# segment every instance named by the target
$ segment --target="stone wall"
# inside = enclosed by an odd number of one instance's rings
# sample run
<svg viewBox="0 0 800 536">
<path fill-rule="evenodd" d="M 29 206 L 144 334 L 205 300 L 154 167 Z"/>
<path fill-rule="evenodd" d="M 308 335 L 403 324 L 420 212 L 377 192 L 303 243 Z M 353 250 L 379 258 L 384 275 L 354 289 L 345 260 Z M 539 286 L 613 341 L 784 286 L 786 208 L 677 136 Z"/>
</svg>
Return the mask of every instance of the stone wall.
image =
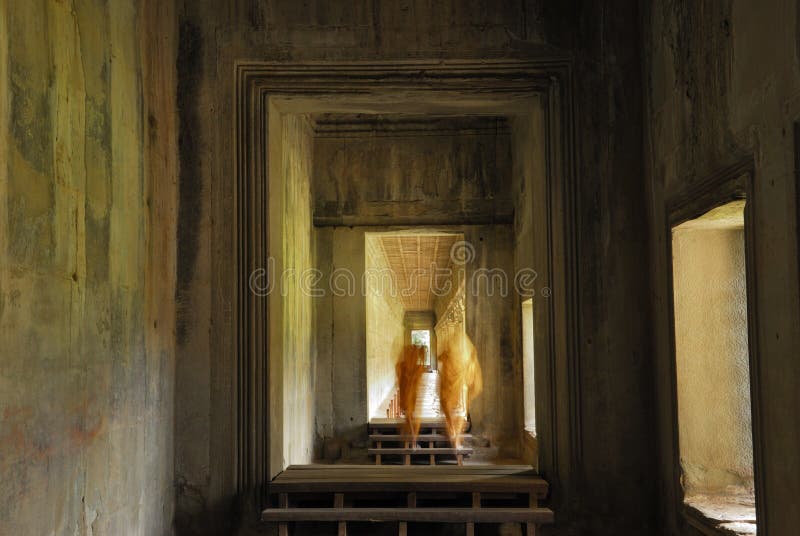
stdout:
<svg viewBox="0 0 800 536">
<path fill-rule="evenodd" d="M 389 269 L 377 238 L 367 236 L 365 240 L 367 277 L 365 287 L 366 297 L 366 363 L 368 406 L 368 417 L 386 417 L 379 412 L 383 403 L 392 392 L 396 384 L 395 365 L 405 341 L 406 331 L 404 327 L 404 308 L 399 296 L 396 281 L 385 276 Z"/>
<path fill-rule="evenodd" d="M 458 218 L 476 223 L 511 219 L 513 211 L 510 188 L 511 155 L 507 124 L 503 118 L 421 118 L 401 120 L 394 116 L 374 116 L 370 121 L 362 118 L 318 121 L 319 136 L 315 143 L 315 220 L 327 224 L 438 224 Z"/>
<path fill-rule="evenodd" d="M 752 298 L 759 314 L 755 320 L 757 368 L 760 415 L 753 413 L 754 423 L 760 418 L 765 432 L 761 446 L 763 466 L 755 468 L 764 478 L 765 495 L 759 498 L 766 506 L 757 530 L 775 534 L 791 534 L 800 526 L 800 514 L 795 503 L 800 491 L 800 413 L 793 409 L 800 407 L 800 360 L 796 359 L 800 341 L 800 318 L 798 290 L 798 268 L 796 142 L 793 133 L 800 111 L 800 35 L 797 3 L 789 0 L 761 3 L 732 0 L 721 2 L 666 3 L 652 6 L 645 14 L 645 71 L 647 136 L 645 143 L 651 236 L 655 311 L 653 333 L 661 467 L 662 522 L 669 534 L 693 534 L 675 511 L 682 494 L 674 475 L 680 461 L 675 458 L 669 316 L 669 269 L 672 261 L 667 256 L 666 203 L 671 197 L 745 157 L 754 159 L 753 193 L 747 207 L 754 213 L 755 294 Z"/>
<path fill-rule="evenodd" d="M 528 351 L 542 363 L 546 358 L 546 351 L 533 339 L 544 340 L 547 328 L 542 325 L 546 315 L 547 297 L 542 294 L 549 283 L 546 279 L 547 228 L 540 199 L 546 198 L 546 176 L 544 163 L 546 147 L 537 141 L 541 138 L 540 123 L 534 114 L 514 116 L 511 127 L 513 160 L 512 179 L 512 197 L 514 201 L 514 269 L 516 274 L 527 274 L 524 287 L 515 291 L 511 330 L 515 351 L 521 356 L 520 375 L 515 377 L 511 388 L 523 390 L 522 405 L 519 413 L 522 419 L 519 426 L 530 430 L 535 418 L 535 385 L 544 383 L 546 372 L 540 367 L 540 377 L 534 378 L 534 359 L 528 359 Z M 523 435 L 520 450 L 524 460 L 537 466 L 538 462 L 537 443 L 530 436 Z M 533 336 L 530 341 L 525 340 L 523 332 L 525 322 L 530 322 L 529 328 Z M 522 303 L 528 299 L 532 300 L 526 310 Z M 538 356 L 534 349 L 538 344 L 539 348 Z"/>
<path fill-rule="evenodd" d="M 513 281 L 513 231 L 511 225 L 463 226 L 464 240 L 474 247 L 474 259 L 465 264 L 465 331 L 474 344 L 483 377 L 483 393 L 472 401 L 470 408 L 472 433 L 489 441 L 490 446 L 497 447 L 504 455 L 514 457 L 517 453 L 519 435 L 522 430 L 518 425 L 521 395 L 521 390 L 509 389 L 520 375 L 521 365 L 512 345 L 511 321 L 513 313 L 514 292 Z M 494 271 L 508 274 L 505 287 L 493 275 Z"/>
<path fill-rule="evenodd" d="M 436 296 L 434 301 L 435 321 L 435 335 L 437 342 L 437 355 L 446 347 L 447 342 L 453 335 L 465 333 L 465 269 L 461 266 L 451 262 L 449 267 L 451 275 L 448 282 L 441 281 L 442 288 L 447 288 L 448 292 Z"/>
<path fill-rule="evenodd" d="M 747 331 L 747 310 L 744 235 L 742 227 L 736 228 L 678 228 L 673 231 L 673 271 L 679 435 L 683 484 L 687 491 L 718 492 L 731 485 L 752 489 L 753 475 L 751 409 Z"/>
<path fill-rule="evenodd" d="M 282 225 L 282 268 L 286 285 L 281 291 L 283 330 L 283 382 L 283 466 L 312 462 L 314 448 L 314 363 L 315 327 L 313 322 L 315 301 L 306 279 L 309 270 L 315 267 L 312 228 L 311 172 L 313 168 L 312 133 L 306 117 L 288 114 L 283 119 L 282 148 L 283 167 L 281 180 L 284 198 Z"/>
<path fill-rule="evenodd" d="M 178 477 L 188 482 L 212 519 L 224 518 L 235 498 L 235 460 L 231 443 L 233 364 L 230 358 L 236 326 L 229 307 L 236 291 L 229 266 L 237 245 L 231 243 L 235 181 L 231 140 L 234 62 L 245 59 L 285 62 L 318 61 L 370 61 L 531 57 L 557 49 L 573 58 L 578 213 L 571 216 L 580 224 L 579 263 L 580 311 L 575 311 L 581 344 L 573 350 L 580 364 L 571 381 L 580 384 L 580 414 L 574 425 L 584 444 L 576 458 L 563 458 L 568 489 L 559 495 L 559 529 L 589 533 L 641 534 L 652 530 L 656 503 L 656 439 L 651 432 L 654 402 L 650 336 L 649 274 L 643 259 L 649 243 L 642 150 L 642 73 L 639 3 L 631 0 L 611 7 L 605 2 L 547 2 L 535 0 L 508 2 L 446 0 L 442 2 L 332 2 L 320 0 L 300 4 L 279 0 L 237 0 L 225 3 L 209 0 L 180 2 L 182 44 L 189 53 L 179 67 L 193 89 L 178 102 L 187 116 L 197 118 L 191 129 L 196 149 L 180 151 L 182 164 L 197 170 L 195 191 L 201 191 L 196 220 L 188 221 L 178 240 L 187 239 L 196 255 L 184 257 L 179 284 L 186 299 L 178 319 L 186 329 L 178 353 L 193 383 L 178 385 L 180 406 L 192 409 L 194 433 L 179 433 Z M 507 380 L 522 372 L 505 366 L 499 350 L 485 349 Z M 333 381 L 353 386 L 357 371 L 340 369 L 342 376 Z M 339 227 L 322 229 L 319 234 L 349 231 Z M 212 523 L 202 523 L 198 532 L 209 532 Z M 367 400 L 357 385 L 353 396 Z M 364 266 L 355 249 L 353 263 Z M 355 415 L 339 413 L 337 419 L 346 420 Z M 317 397 L 331 395 L 318 387 Z M 514 230 L 508 229 L 510 247 Z"/>
<path fill-rule="evenodd" d="M 321 285 L 325 291 L 325 295 L 315 300 L 317 324 L 317 357 L 315 387 L 317 394 L 317 411 L 316 418 L 317 434 L 321 440 L 332 438 L 339 440 L 362 442 L 366 440 L 368 415 L 367 396 L 367 335 L 367 301 L 361 287 L 365 266 L 365 233 L 370 228 L 358 227 L 325 227 L 316 229 L 317 241 L 317 267 L 322 273 Z"/>
<path fill-rule="evenodd" d="M 177 193 L 175 90 L 176 19 L 172 3 L 118 0 L 107 2 L 0 2 L 0 348 L 0 534 L 170 534 L 174 502 L 173 447 L 175 232 Z"/>
</svg>

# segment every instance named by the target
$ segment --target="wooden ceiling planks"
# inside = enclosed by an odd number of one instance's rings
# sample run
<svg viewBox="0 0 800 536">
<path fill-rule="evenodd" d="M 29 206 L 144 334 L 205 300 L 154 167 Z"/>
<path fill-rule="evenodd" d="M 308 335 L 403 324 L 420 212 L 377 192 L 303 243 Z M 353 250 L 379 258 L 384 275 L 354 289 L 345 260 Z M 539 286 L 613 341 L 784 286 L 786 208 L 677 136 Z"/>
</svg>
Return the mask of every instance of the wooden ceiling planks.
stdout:
<svg viewBox="0 0 800 536">
<path fill-rule="evenodd" d="M 386 260 L 386 264 L 393 273 L 397 283 L 398 297 L 407 311 L 433 310 L 436 295 L 431 288 L 434 281 L 433 271 L 447 269 L 451 262 L 450 253 L 452 246 L 462 237 L 457 234 L 435 233 L 386 233 L 378 236 Z"/>
</svg>

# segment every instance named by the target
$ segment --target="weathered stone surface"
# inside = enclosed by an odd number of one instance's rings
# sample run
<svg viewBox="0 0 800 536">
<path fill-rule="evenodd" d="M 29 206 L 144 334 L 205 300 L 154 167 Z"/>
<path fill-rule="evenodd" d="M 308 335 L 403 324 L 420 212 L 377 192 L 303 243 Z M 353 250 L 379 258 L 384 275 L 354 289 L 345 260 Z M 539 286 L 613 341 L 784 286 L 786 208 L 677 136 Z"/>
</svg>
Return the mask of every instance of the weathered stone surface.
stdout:
<svg viewBox="0 0 800 536">
<path fill-rule="evenodd" d="M 174 5 L 120 0 L 112 2 L 0 2 L 0 335 L 0 534 L 170 534 L 173 509 L 172 403 L 174 391 L 174 233 L 176 168 L 174 74 Z"/>
<path fill-rule="evenodd" d="M 506 118 L 480 117 L 449 119 L 432 117 L 399 119 L 393 115 L 337 119 L 333 114 L 322 124 L 318 119 L 318 137 L 314 145 L 315 186 L 314 197 L 314 218 L 317 225 L 356 225 L 477 223 L 510 222 L 513 217 L 511 193 L 511 153 Z"/>
<path fill-rule="evenodd" d="M 403 322 L 404 308 L 394 280 L 383 275 L 388 273 L 389 268 L 378 238 L 374 235 L 365 235 L 365 266 L 366 274 L 363 287 L 366 301 L 365 319 L 366 329 L 366 380 L 368 405 L 367 412 L 368 417 L 386 417 L 380 413 L 383 402 L 392 394 L 396 384 L 396 376 L 395 365 L 402 347 L 406 342 L 406 335 Z"/>
<path fill-rule="evenodd" d="M 771 534 L 796 533 L 800 518 L 795 499 L 800 493 L 800 384 L 800 313 L 798 309 L 797 158 L 796 120 L 800 115 L 800 92 L 798 3 L 786 0 L 764 3 L 733 0 L 721 2 L 671 3 L 653 4 L 645 13 L 645 67 L 647 139 L 645 149 L 651 235 L 654 317 L 654 368 L 656 380 L 658 436 L 663 524 L 672 534 L 690 534 L 676 510 L 682 492 L 673 475 L 680 462 L 674 449 L 671 335 L 669 329 L 669 270 L 672 260 L 667 257 L 670 234 L 665 223 L 667 202 L 676 195 L 746 156 L 754 161 L 753 191 L 746 208 L 754 214 L 755 274 L 756 296 L 757 319 L 755 346 L 759 400 L 754 400 L 753 424 L 760 418 L 764 429 L 760 468 L 756 449 L 756 479 L 763 477 L 765 496 L 755 499 L 764 501 L 766 518 L 759 520 L 759 534 L 764 528 Z"/>
<path fill-rule="evenodd" d="M 283 153 L 282 157 L 284 188 L 282 243 L 282 262 L 286 283 L 285 295 L 281 297 L 283 316 L 283 411 L 284 465 L 310 463 L 314 460 L 315 399 L 314 378 L 314 339 L 315 335 L 313 319 L 316 300 L 310 291 L 307 278 L 308 271 L 314 268 L 314 253 L 312 229 L 312 208 L 311 187 L 313 144 L 312 133 L 306 117 L 287 115 L 283 120 Z"/>
<path fill-rule="evenodd" d="M 765 432 L 755 476 L 763 478 L 767 518 L 760 520 L 771 534 L 792 534 L 800 523 L 794 502 L 800 493 L 798 348 L 800 344 L 795 123 L 800 114 L 800 39 L 797 2 L 584 2 L 457 0 L 436 1 L 142 0 L 35 1 L 0 0 L 0 483 L 0 534 L 170 534 L 173 525 L 179 534 L 229 534 L 238 523 L 235 429 L 235 285 L 233 126 L 234 63 L 246 59 L 280 62 L 522 58 L 555 50 L 572 59 L 577 212 L 557 215 L 578 225 L 580 311 L 573 311 L 581 340 L 569 381 L 581 393 L 573 425 L 581 440 L 560 464 L 569 487 L 558 491 L 556 534 L 692 534 L 679 517 L 669 316 L 666 202 L 687 187 L 745 156 L 753 158 L 757 302 L 758 418 Z M 316 123 L 323 138 L 313 149 L 295 116 L 287 121 L 286 175 L 299 179 L 278 193 L 287 216 L 278 236 L 286 266 L 363 269 L 365 224 L 456 225 L 475 246 L 478 266 L 538 267 L 537 248 L 545 232 L 534 224 L 541 144 L 530 117 L 508 118 L 510 131 L 398 142 L 396 124 L 372 138 L 337 139 L 336 118 Z M 366 408 L 364 299 L 339 298 L 315 307 L 295 292 L 279 304 L 292 329 L 281 331 L 280 413 L 281 448 L 269 453 L 283 461 L 306 461 L 323 437 L 323 457 L 361 456 Z M 487 382 L 473 414 L 480 441 L 513 445 L 522 423 L 519 300 L 495 298 L 466 304 L 468 330 L 474 331 Z M 346 315 L 356 328 L 339 337 L 331 327 Z M 321 188 L 304 188 L 310 173 Z"/>
<path fill-rule="evenodd" d="M 186 339 L 179 349 L 178 377 L 193 378 L 178 385 L 176 405 L 195 424 L 178 432 L 177 472 L 206 499 L 206 512 L 188 533 L 213 533 L 211 519 L 225 519 L 232 499 L 234 456 L 231 438 L 233 362 L 222 358 L 234 342 L 235 326 L 229 307 L 235 288 L 227 264 L 236 252 L 231 246 L 234 190 L 231 133 L 234 62 L 245 58 L 280 62 L 525 57 L 552 46 L 573 56 L 576 113 L 576 172 L 580 178 L 578 214 L 571 215 L 581 228 L 579 285 L 581 294 L 579 366 L 572 381 L 580 384 L 580 457 L 569 461 L 573 486 L 559 499 L 566 502 L 559 519 L 563 529 L 581 533 L 639 534 L 654 531 L 657 495 L 655 438 L 651 435 L 654 402 L 650 344 L 650 280 L 643 255 L 649 243 L 642 150 L 643 128 L 641 42 L 638 2 L 625 2 L 612 8 L 601 2 L 438 2 L 293 2 L 243 0 L 224 4 L 203 0 L 182 3 L 181 22 L 200 29 L 196 36 L 202 52 L 202 74 L 196 82 L 197 99 L 187 103 L 200 119 L 194 133 L 202 140 L 198 150 L 180 155 L 197 166 L 204 193 L 200 218 L 190 232 L 198 233 L 196 265 L 186 292 L 189 302 L 179 321 L 186 322 Z M 331 385 L 349 385 L 361 406 L 341 405 L 327 387 L 316 388 L 318 418 L 345 427 L 366 415 L 366 394 L 361 386 L 365 370 L 326 365 L 323 353 L 334 346 L 364 355 L 363 337 L 352 335 L 343 339 L 318 340 L 317 376 L 335 374 Z M 521 370 L 511 357 L 519 346 L 519 334 L 507 337 L 498 330 L 489 335 L 495 360 L 489 365 L 498 381 L 490 389 L 518 389 Z M 363 267 L 363 251 L 341 249 L 323 254 L 340 258 L 337 265 Z M 508 242 L 508 266 L 513 269 L 517 247 L 510 221 L 506 236 L 490 235 Z M 317 230 L 318 265 L 323 263 L 320 237 L 357 231 L 340 227 Z M 363 299 L 351 309 L 341 303 L 316 320 L 325 326 L 339 310 L 363 310 Z M 517 326 L 520 320 L 510 313 L 494 319 Z M 522 423 L 521 408 L 500 410 Z M 351 241 L 363 249 L 363 236 Z M 497 422 L 498 434 L 506 426 Z"/>
</svg>

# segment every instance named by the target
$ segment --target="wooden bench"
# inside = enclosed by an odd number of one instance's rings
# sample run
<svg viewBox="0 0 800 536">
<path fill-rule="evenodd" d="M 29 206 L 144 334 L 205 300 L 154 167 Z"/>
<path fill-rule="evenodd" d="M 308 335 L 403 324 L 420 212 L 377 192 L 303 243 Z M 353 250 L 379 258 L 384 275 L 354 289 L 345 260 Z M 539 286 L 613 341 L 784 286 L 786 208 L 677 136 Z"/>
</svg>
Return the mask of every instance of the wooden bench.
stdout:
<svg viewBox="0 0 800 536">
<path fill-rule="evenodd" d="M 538 501 L 547 496 L 548 486 L 529 466 L 492 466 L 486 465 L 421 467 L 417 466 L 309 465 L 290 467 L 271 482 L 268 489 L 272 506 L 262 513 L 263 522 L 278 523 L 280 536 L 287 536 L 290 522 L 337 522 L 339 536 L 347 536 L 347 522 L 398 522 L 398 535 L 406 536 L 409 522 L 446 523 L 465 523 L 468 536 L 473 536 L 475 523 L 522 523 L 528 536 L 534 536 L 536 525 L 553 523 L 553 511 L 538 506 Z M 449 506 L 455 496 L 464 496 L 467 505 Z M 377 507 L 370 503 L 381 497 L 392 504 Z M 306 497 L 315 497 L 315 506 L 303 507 Z M 327 496 L 328 506 L 319 506 L 320 496 Z M 430 506 L 419 506 L 419 500 Z"/>
</svg>

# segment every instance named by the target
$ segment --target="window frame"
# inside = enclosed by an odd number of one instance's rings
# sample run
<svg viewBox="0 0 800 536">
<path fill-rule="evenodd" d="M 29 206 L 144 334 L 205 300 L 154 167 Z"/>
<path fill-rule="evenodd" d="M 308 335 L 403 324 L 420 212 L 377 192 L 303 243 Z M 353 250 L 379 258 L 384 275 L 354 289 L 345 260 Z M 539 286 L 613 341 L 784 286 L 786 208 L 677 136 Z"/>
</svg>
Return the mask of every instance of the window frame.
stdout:
<svg viewBox="0 0 800 536">
<path fill-rule="evenodd" d="M 523 380 L 522 384 L 523 390 L 523 427 L 524 433 L 535 440 L 537 436 L 536 420 L 535 355 L 535 338 L 533 312 L 533 297 L 521 300 L 520 305 L 521 334 Z M 533 388 L 533 392 L 531 396 L 533 404 L 529 407 L 529 397 L 528 390 Z M 530 355 L 526 355 L 526 341 L 530 344 L 531 350 Z M 533 425 L 533 430 L 528 429 L 529 417 L 532 417 Z M 526 372 L 530 370 L 532 378 L 527 377 Z"/>
<path fill-rule="evenodd" d="M 678 525 L 688 526 L 708 535 L 718 535 L 725 534 L 714 523 L 686 503 L 682 482 L 682 470 L 680 458 L 676 345 L 673 254 L 672 245 L 672 230 L 680 224 L 697 218 L 718 207 L 737 200 L 745 200 L 744 228 L 750 396 L 751 402 L 753 465 L 757 527 L 760 536 L 767 533 L 764 506 L 766 502 L 763 474 L 763 436 L 760 387 L 760 365 L 758 349 L 758 328 L 755 250 L 755 202 L 753 194 L 755 167 L 751 156 L 693 183 L 669 199 L 666 205 L 664 226 L 666 257 L 669 264 L 666 271 L 668 287 L 667 292 L 669 331 L 672 435 L 673 475 L 675 510 L 678 514 Z"/>
</svg>

